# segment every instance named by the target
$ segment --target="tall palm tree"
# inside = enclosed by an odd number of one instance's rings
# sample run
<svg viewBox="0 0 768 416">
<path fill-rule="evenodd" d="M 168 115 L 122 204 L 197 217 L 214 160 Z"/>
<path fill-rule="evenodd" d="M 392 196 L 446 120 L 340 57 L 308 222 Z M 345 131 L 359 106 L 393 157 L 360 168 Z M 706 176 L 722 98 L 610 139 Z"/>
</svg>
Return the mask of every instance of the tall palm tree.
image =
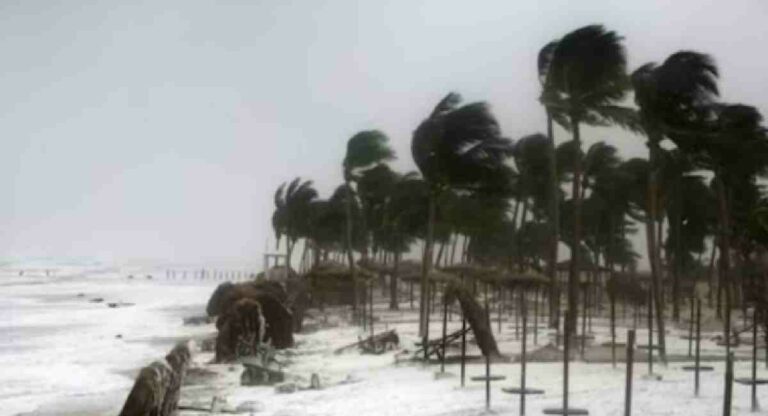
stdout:
<svg viewBox="0 0 768 416">
<path fill-rule="evenodd" d="M 424 224 L 424 218 L 428 216 L 429 196 L 429 188 L 424 181 L 410 173 L 396 178 L 395 186 L 390 189 L 389 200 L 386 206 L 388 221 L 384 224 L 382 246 L 393 253 L 394 261 L 393 271 L 390 282 L 390 309 L 398 309 L 397 295 L 398 291 L 397 287 L 401 254 L 409 249 L 413 241 L 423 232 Z"/>
<path fill-rule="evenodd" d="M 768 170 L 768 137 L 765 129 L 761 126 L 762 116 L 756 108 L 741 104 L 710 106 L 714 111 L 714 121 L 709 131 L 699 136 L 697 140 L 691 140 L 691 136 L 679 135 L 674 136 L 680 145 L 693 152 L 700 151 L 700 162 L 714 172 L 714 181 L 718 203 L 719 235 L 721 279 L 725 292 L 725 304 L 724 333 L 726 345 L 729 351 L 731 329 L 730 322 L 732 299 L 732 279 L 730 267 L 732 252 L 731 242 L 733 233 L 732 218 L 733 190 L 743 188 L 745 183 L 753 183 L 757 176 L 764 176 Z"/>
<path fill-rule="evenodd" d="M 313 187 L 312 181 L 301 181 L 301 178 L 297 177 L 286 186 L 285 182 L 279 187 L 274 197 L 276 209 L 273 215 L 273 225 L 276 235 L 285 235 L 286 239 L 286 267 L 290 270 L 292 252 L 297 240 L 304 235 L 310 215 L 312 202 L 318 196 L 317 192 Z"/>
<path fill-rule="evenodd" d="M 632 73 L 632 82 L 635 92 L 635 101 L 639 108 L 640 121 L 648 138 L 647 144 L 649 149 L 649 168 L 646 228 L 649 260 L 651 268 L 660 352 L 664 360 L 666 358 L 663 305 L 661 301 L 661 265 L 658 240 L 661 236 L 656 236 L 656 223 L 659 219 L 658 188 L 658 158 L 661 140 L 673 134 L 684 133 L 693 129 L 706 112 L 706 108 L 718 94 L 717 81 L 718 71 L 712 59 L 704 54 L 688 51 L 682 51 L 669 56 L 660 67 L 653 62 L 644 65 Z"/>
<path fill-rule="evenodd" d="M 545 107 L 547 120 L 548 160 L 549 183 L 547 188 L 549 192 L 548 207 L 550 234 L 547 274 L 550 280 L 549 291 L 549 326 L 554 327 L 558 326 L 559 314 L 559 303 L 557 286 L 557 268 L 560 226 L 558 209 L 561 191 L 558 176 L 558 167 L 556 155 L 556 146 L 554 137 L 553 124 L 554 117 L 558 117 L 558 122 L 562 125 L 568 125 L 567 119 L 562 112 L 545 105 L 550 97 L 556 97 L 556 92 L 552 87 L 548 76 L 553 54 L 558 42 L 554 41 L 544 46 L 539 53 L 537 62 L 538 76 L 542 89 L 541 100 Z"/>
<path fill-rule="evenodd" d="M 574 144 L 578 150 L 581 146 L 580 126 L 582 123 L 596 125 L 618 124 L 625 127 L 636 128 L 634 112 L 630 109 L 615 105 L 623 99 L 629 85 L 626 73 L 626 61 L 622 38 L 612 31 L 607 31 L 602 25 L 591 25 L 576 30 L 566 35 L 558 41 L 552 53 L 547 72 L 547 88 L 549 92 L 543 99 L 544 106 L 553 111 L 564 115 L 572 132 Z M 579 247 L 581 239 L 581 177 L 582 173 L 581 158 L 577 158 L 574 170 L 571 196 L 574 200 L 572 247 Z M 568 306 L 572 316 L 577 316 L 578 298 L 579 250 L 572 250 L 569 274 Z M 570 331 L 575 328 L 575 322 L 569 324 Z"/>
<path fill-rule="evenodd" d="M 433 247 L 436 201 L 440 193 L 450 188 L 457 189 L 499 191 L 507 187 L 510 168 L 505 163 L 506 158 L 510 155 L 512 146 L 509 140 L 502 137 L 498 123 L 485 103 L 479 102 L 459 106 L 461 99 L 458 94 L 450 93 L 441 100 L 426 119 L 418 126 L 413 135 L 411 146 L 413 159 L 430 187 L 430 197 L 424 260 L 422 267 L 422 289 L 420 309 L 420 335 L 425 338 L 428 334 L 428 317 L 425 309 L 428 292 L 427 275 L 431 267 Z"/>
<path fill-rule="evenodd" d="M 394 158 L 394 153 L 388 146 L 388 137 L 379 130 L 365 130 L 357 133 L 348 140 L 346 154 L 342 164 L 344 181 L 347 189 L 346 208 L 347 217 L 346 224 L 346 253 L 352 279 L 357 284 L 356 269 L 353 252 L 353 228 L 352 211 L 354 192 L 351 184 L 357 180 L 358 171 L 390 159 Z M 354 292 L 353 301 L 353 312 L 357 312 L 358 296 L 357 286 Z M 364 243 L 363 256 L 367 257 L 367 248 Z"/>
</svg>

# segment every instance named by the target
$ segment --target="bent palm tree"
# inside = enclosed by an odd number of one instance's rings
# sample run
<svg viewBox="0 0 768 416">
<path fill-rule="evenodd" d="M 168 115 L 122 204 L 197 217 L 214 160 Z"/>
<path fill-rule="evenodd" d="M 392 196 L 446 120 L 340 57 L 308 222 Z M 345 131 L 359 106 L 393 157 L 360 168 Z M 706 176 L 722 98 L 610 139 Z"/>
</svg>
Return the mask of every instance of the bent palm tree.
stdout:
<svg viewBox="0 0 768 416">
<path fill-rule="evenodd" d="M 317 192 L 313 187 L 312 181 L 306 181 L 302 182 L 300 177 L 296 177 L 286 188 L 284 183 L 278 189 L 274 197 L 276 209 L 273 215 L 273 226 L 279 242 L 279 237 L 281 234 L 286 236 L 286 267 L 290 271 L 291 257 L 293 249 L 298 238 L 302 237 L 306 230 L 312 208 L 311 206 L 313 201 L 317 196 Z"/>
<path fill-rule="evenodd" d="M 352 279 L 357 286 L 356 271 L 353 250 L 352 209 L 354 194 L 351 183 L 356 181 L 356 171 L 376 164 L 380 162 L 394 158 L 394 154 L 387 144 L 388 139 L 385 134 L 377 130 L 369 130 L 357 133 L 347 142 L 347 151 L 343 163 L 343 174 L 345 185 L 347 189 L 347 196 L 345 205 L 347 214 L 345 243 L 348 262 Z M 353 313 L 357 311 L 358 298 L 358 291 L 356 286 L 352 302 Z M 367 248 L 364 243 L 363 256 L 367 256 Z"/>
<path fill-rule="evenodd" d="M 576 30 L 566 35 L 558 41 L 552 53 L 547 72 L 547 84 L 549 93 L 543 98 L 543 103 L 550 109 L 564 115 L 568 122 L 572 131 L 574 145 L 579 152 L 581 147 L 580 127 L 582 123 L 597 125 L 617 124 L 633 129 L 637 128 L 634 111 L 614 104 L 624 98 L 629 83 L 626 74 L 626 61 L 624 48 L 621 42 L 622 38 L 612 31 L 607 31 L 600 25 L 591 25 Z M 581 158 L 576 157 L 572 184 L 573 212 L 573 230 L 571 247 L 579 247 L 581 239 L 581 179 L 582 173 Z M 577 316 L 578 295 L 579 251 L 575 248 L 571 253 L 568 283 L 568 308 L 571 312 L 570 316 Z M 575 328 L 575 320 L 568 324 L 571 331 Z"/>
<path fill-rule="evenodd" d="M 659 219 L 658 186 L 658 159 L 661 141 L 667 136 L 683 134 L 697 129 L 696 126 L 707 112 L 706 108 L 718 94 L 716 81 L 718 73 L 715 65 L 709 56 L 695 52 L 683 51 L 672 55 L 660 66 L 649 62 L 632 73 L 632 82 L 635 92 L 635 101 L 639 108 L 640 121 L 648 138 L 649 158 L 646 229 L 649 259 L 651 270 L 661 357 L 666 360 L 663 306 L 661 300 L 661 263 L 659 253 L 659 240 L 661 236 L 656 236 L 656 223 Z"/>
<path fill-rule="evenodd" d="M 439 194 L 448 188 L 499 192 L 508 186 L 508 177 L 511 170 L 504 162 L 511 153 L 511 142 L 501 136 L 499 125 L 485 103 L 479 102 L 459 106 L 461 99 L 458 94 L 450 93 L 440 101 L 429 116 L 418 127 L 414 132 L 411 144 L 412 157 L 430 188 L 427 235 L 425 241 L 425 251 L 421 277 L 422 289 L 420 308 L 420 334 L 423 338 L 428 335 L 428 317 L 426 313 L 426 302 L 428 294 L 427 274 L 431 268 L 434 234 L 435 210 L 436 200 Z"/>
</svg>

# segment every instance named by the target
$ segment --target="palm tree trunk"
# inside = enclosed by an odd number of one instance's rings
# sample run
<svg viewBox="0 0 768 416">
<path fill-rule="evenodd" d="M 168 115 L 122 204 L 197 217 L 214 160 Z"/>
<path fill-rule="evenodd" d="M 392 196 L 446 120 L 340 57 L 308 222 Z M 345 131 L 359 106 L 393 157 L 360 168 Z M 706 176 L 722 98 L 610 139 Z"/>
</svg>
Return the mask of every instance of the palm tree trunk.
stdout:
<svg viewBox="0 0 768 416">
<path fill-rule="evenodd" d="M 353 281 L 353 292 L 352 301 L 353 321 L 356 316 L 358 305 L 358 283 L 356 277 L 356 270 L 353 253 L 352 246 L 353 223 L 352 218 L 352 189 L 349 180 L 346 178 L 345 183 L 347 191 L 347 195 L 345 199 L 346 219 L 345 247 L 352 281 Z"/>
<path fill-rule="evenodd" d="M 457 243 L 459 236 L 458 234 L 452 233 L 452 243 L 449 263 L 453 266 L 454 263 L 456 248 Z"/>
<path fill-rule="evenodd" d="M 390 304 L 389 306 L 390 310 L 395 310 L 399 309 L 398 296 L 398 289 L 399 267 L 400 253 L 397 251 L 393 252 L 394 258 L 394 262 L 393 271 L 390 277 Z"/>
<path fill-rule="evenodd" d="M 527 219 L 528 207 L 528 200 L 524 198 L 522 203 L 523 207 L 520 224 L 517 228 L 516 238 L 517 242 L 518 265 L 518 269 L 521 274 L 524 270 L 524 257 L 522 247 L 522 235 L 521 231 Z"/>
<path fill-rule="evenodd" d="M 675 239 L 673 279 L 673 292 L 672 296 L 673 302 L 673 320 L 678 323 L 680 316 L 680 287 L 682 252 L 681 236 L 682 216 L 682 201 L 681 186 L 682 174 L 677 174 L 675 181 L 675 208 L 673 224 L 674 230 Z"/>
<path fill-rule="evenodd" d="M 427 230 L 427 234 L 425 242 L 425 247 L 422 265 L 421 282 L 420 305 L 420 316 L 419 335 L 424 338 L 428 337 L 429 325 L 429 319 L 427 305 L 429 299 L 429 289 L 428 274 L 431 268 L 433 253 L 434 228 L 436 204 L 436 198 L 435 191 L 431 191 L 429 198 L 429 204 Z"/>
<path fill-rule="evenodd" d="M 718 214 L 720 225 L 720 253 L 721 283 L 724 289 L 725 304 L 724 325 L 724 338 L 726 346 L 726 357 L 730 353 L 731 311 L 731 288 L 729 272 L 730 266 L 730 231 L 728 205 L 727 191 L 720 172 L 716 172 L 715 176 L 715 180 L 718 202 Z"/>
<path fill-rule="evenodd" d="M 547 272 L 549 279 L 549 326 L 553 328 L 558 325 L 558 313 L 559 311 L 556 293 L 557 291 L 557 271 L 556 266 L 558 259 L 559 229 L 559 195 L 560 191 L 557 174 L 556 151 L 553 130 L 553 122 L 551 114 L 547 110 L 547 120 L 548 148 L 549 154 L 548 167 L 550 178 L 550 199 L 548 204 L 550 231 L 550 242 Z"/>
<path fill-rule="evenodd" d="M 659 350 L 662 361 L 666 364 L 666 355 L 665 340 L 663 308 L 661 290 L 661 271 L 657 247 L 656 232 L 657 204 L 657 189 L 656 160 L 658 141 L 650 138 L 649 143 L 649 168 L 647 208 L 647 213 L 645 222 L 647 235 L 648 253 L 651 270 L 653 296 L 656 309 L 656 314 Z"/>
<path fill-rule="evenodd" d="M 707 296 L 708 307 L 711 308 L 713 307 L 713 297 L 715 289 L 714 269 L 715 263 L 716 250 L 718 245 L 716 236 L 713 236 L 709 268 L 708 272 L 709 288 Z"/>
<path fill-rule="evenodd" d="M 577 157 L 574 162 L 574 170 L 572 186 L 573 210 L 573 234 L 571 244 L 571 259 L 568 278 L 568 312 L 567 316 L 570 317 L 570 322 L 565 323 L 567 329 L 571 334 L 576 334 L 576 317 L 578 317 L 578 311 L 580 267 L 580 248 L 582 223 L 581 212 L 581 188 L 582 165 L 580 131 L 579 121 L 576 117 L 571 116 L 573 131 L 573 139 L 576 146 Z"/>
<path fill-rule="evenodd" d="M 435 262 L 435 266 L 439 267 L 442 259 L 446 243 L 447 242 L 444 241 L 440 242 L 440 246 L 438 252 Z"/>
</svg>

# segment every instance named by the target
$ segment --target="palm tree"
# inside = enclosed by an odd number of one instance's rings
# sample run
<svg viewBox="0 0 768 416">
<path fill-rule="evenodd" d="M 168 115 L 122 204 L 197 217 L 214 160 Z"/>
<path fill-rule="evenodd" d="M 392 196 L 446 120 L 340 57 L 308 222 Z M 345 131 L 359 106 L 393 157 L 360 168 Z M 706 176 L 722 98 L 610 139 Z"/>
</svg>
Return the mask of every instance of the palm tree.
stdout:
<svg viewBox="0 0 768 416">
<path fill-rule="evenodd" d="M 761 126 L 762 117 L 758 110 L 750 106 L 740 104 L 718 105 L 710 107 L 714 112 L 714 121 L 709 131 L 696 137 L 700 140 L 690 140 L 697 136 L 678 135 L 674 136 L 680 146 L 684 146 L 691 152 L 699 151 L 700 163 L 714 172 L 714 181 L 718 203 L 719 235 L 721 279 L 725 292 L 725 304 L 724 333 L 727 350 L 730 350 L 730 317 L 732 301 L 732 288 L 733 280 L 730 274 L 730 264 L 732 255 L 731 242 L 733 233 L 732 218 L 732 207 L 734 200 L 734 190 L 744 189 L 744 183 L 753 183 L 757 176 L 765 175 L 768 170 L 768 140 L 765 129 Z"/>
<path fill-rule="evenodd" d="M 299 238 L 304 236 L 310 216 L 312 202 L 317 196 L 317 192 L 313 187 L 312 181 L 303 181 L 298 177 L 287 185 L 283 183 L 276 192 L 274 198 L 276 209 L 273 215 L 273 226 L 277 237 L 278 243 L 281 235 L 285 235 L 286 239 L 286 267 L 290 270 L 291 257 L 294 246 L 296 242 Z"/>
<path fill-rule="evenodd" d="M 655 230 L 659 218 L 658 189 L 658 156 L 661 142 L 664 137 L 689 131 L 701 120 L 706 108 L 718 94 L 716 79 L 718 74 L 716 66 L 709 56 L 696 52 L 682 51 L 671 55 L 661 66 L 651 63 L 643 65 L 632 74 L 632 82 L 635 92 L 635 101 L 639 108 L 640 121 L 647 136 L 649 152 L 648 205 L 646 220 L 646 229 L 649 259 L 651 268 L 660 352 L 664 360 L 666 357 L 661 286 L 661 265 L 658 240 Z"/>
<path fill-rule="evenodd" d="M 354 193 L 352 185 L 357 179 L 358 170 L 363 169 L 387 160 L 394 158 L 394 154 L 387 144 L 388 139 L 385 134 L 377 130 L 360 131 L 348 140 L 346 154 L 342 165 L 345 185 L 347 189 L 346 208 L 347 219 L 346 224 L 346 253 L 352 279 L 357 286 L 356 269 L 353 252 L 353 231 L 352 208 Z M 353 312 L 357 312 L 357 288 L 355 288 L 353 299 Z M 363 257 L 367 257 L 367 248 L 364 242 L 363 251 Z"/>
<path fill-rule="evenodd" d="M 429 196 L 429 190 L 427 185 L 424 181 L 410 173 L 405 175 L 397 177 L 395 184 L 390 190 L 389 199 L 386 208 L 388 220 L 385 224 L 383 230 L 382 246 L 393 253 L 394 264 L 390 282 L 390 309 L 398 309 L 397 295 L 398 291 L 397 285 L 399 277 L 401 253 L 407 252 L 414 240 L 423 233 L 424 223 L 423 219 L 428 216 Z"/>
<path fill-rule="evenodd" d="M 434 236 L 436 201 L 440 193 L 450 188 L 472 190 L 498 191 L 507 187 L 510 169 L 504 162 L 511 152 L 511 142 L 501 136 L 499 125 L 485 103 L 479 102 L 459 106 L 461 99 L 458 94 L 450 93 L 441 100 L 426 119 L 422 122 L 414 132 L 411 147 L 412 155 L 416 164 L 430 188 L 429 208 L 424 260 L 422 266 L 422 289 L 420 309 L 420 334 L 424 337 L 428 336 L 428 317 L 426 313 L 426 301 L 428 297 L 427 275 L 431 267 Z"/>
<path fill-rule="evenodd" d="M 625 52 L 619 36 L 614 31 L 607 31 L 600 25 L 591 25 L 576 30 L 566 35 L 558 41 L 552 53 L 547 72 L 547 94 L 543 99 L 544 105 L 552 111 L 563 115 L 572 131 L 574 145 L 579 151 L 581 146 L 580 127 L 582 123 L 596 125 L 618 124 L 625 127 L 636 128 L 634 113 L 631 109 L 615 105 L 623 99 L 628 87 Z M 576 158 L 571 195 L 573 199 L 573 230 L 571 247 L 579 247 L 581 239 L 581 179 L 582 173 L 581 158 Z M 578 294 L 579 250 L 572 250 L 568 284 L 568 308 L 571 312 L 571 316 L 577 316 Z M 575 329 L 575 321 L 570 323 L 570 330 Z"/>
<path fill-rule="evenodd" d="M 557 295 L 557 267 L 560 226 L 558 209 L 561 192 L 558 176 L 558 167 L 556 155 L 556 147 L 553 128 L 553 118 L 558 116 L 558 122 L 562 125 L 568 125 L 567 119 L 561 111 L 557 111 L 557 108 L 552 109 L 544 103 L 547 117 L 548 160 L 549 183 L 548 188 L 549 193 L 548 208 L 550 235 L 547 275 L 550 279 L 549 296 L 549 327 L 557 327 L 559 319 L 559 304 Z M 549 71 L 554 51 L 557 46 L 557 42 L 553 41 L 544 46 L 539 52 L 537 64 L 538 76 L 542 89 L 540 102 L 546 103 L 549 97 L 555 97 L 556 93 L 549 80 Z"/>
</svg>

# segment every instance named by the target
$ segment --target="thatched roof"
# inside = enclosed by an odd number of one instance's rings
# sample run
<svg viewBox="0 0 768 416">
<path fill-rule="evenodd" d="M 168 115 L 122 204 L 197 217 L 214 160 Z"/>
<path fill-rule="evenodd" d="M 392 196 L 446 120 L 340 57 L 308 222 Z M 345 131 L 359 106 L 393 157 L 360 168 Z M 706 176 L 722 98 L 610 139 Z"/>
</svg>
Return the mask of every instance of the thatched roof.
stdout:
<svg viewBox="0 0 768 416">
<path fill-rule="evenodd" d="M 600 271 L 611 271 L 607 268 L 599 265 L 596 267 L 591 259 L 587 258 L 581 258 L 579 262 L 581 271 L 590 272 L 595 270 Z M 568 271 L 570 268 L 571 261 L 570 259 L 564 260 L 557 263 L 557 271 Z"/>
<path fill-rule="evenodd" d="M 292 269 L 288 272 L 286 266 L 283 265 L 279 266 L 274 266 L 269 269 L 268 270 L 269 279 L 272 280 L 282 281 L 297 277 L 297 273 Z M 263 271 L 257 274 L 256 279 L 259 280 L 265 279 L 266 273 Z"/>
<path fill-rule="evenodd" d="M 479 278 L 486 283 L 497 285 L 502 285 L 508 287 L 517 287 L 524 286 L 528 287 L 533 286 L 543 286 L 549 284 L 549 280 L 546 276 L 534 271 L 526 271 L 521 273 L 498 270 L 494 270 L 490 269 L 483 277 Z"/>
<path fill-rule="evenodd" d="M 452 265 L 441 268 L 443 271 L 456 274 L 463 274 L 469 277 L 474 277 L 480 274 L 487 273 L 488 268 L 481 266 L 477 264 L 465 263 L 460 263 Z"/>
<path fill-rule="evenodd" d="M 369 259 L 361 259 L 357 261 L 357 265 L 369 271 L 377 273 L 387 273 L 391 272 L 392 265 L 386 264 Z"/>
<path fill-rule="evenodd" d="M 431 281 L 443 283 L 455 281 L 460 280 L 455 275 L 438 270 L 433 269 L 428 273 L 427 278 Z M 421 271 L 415 271 L 407 273 L 400 275 L 400 279 L 404 281 L 414 282 L 417 283 L 421 281 Z"/>
<path fill-rule="evenodd" d="M 351 279 L 351 274 L 349 269 L 346 265 L 336 262 L 328 261 L 319 263 L 308 272 L 307 273 L 307 277 L 311 279 Z M 374 278 L 376 274 L 364 268 L 360 267 L 356 269 L 356 278 L 364 280 Z"/>
</svg>

